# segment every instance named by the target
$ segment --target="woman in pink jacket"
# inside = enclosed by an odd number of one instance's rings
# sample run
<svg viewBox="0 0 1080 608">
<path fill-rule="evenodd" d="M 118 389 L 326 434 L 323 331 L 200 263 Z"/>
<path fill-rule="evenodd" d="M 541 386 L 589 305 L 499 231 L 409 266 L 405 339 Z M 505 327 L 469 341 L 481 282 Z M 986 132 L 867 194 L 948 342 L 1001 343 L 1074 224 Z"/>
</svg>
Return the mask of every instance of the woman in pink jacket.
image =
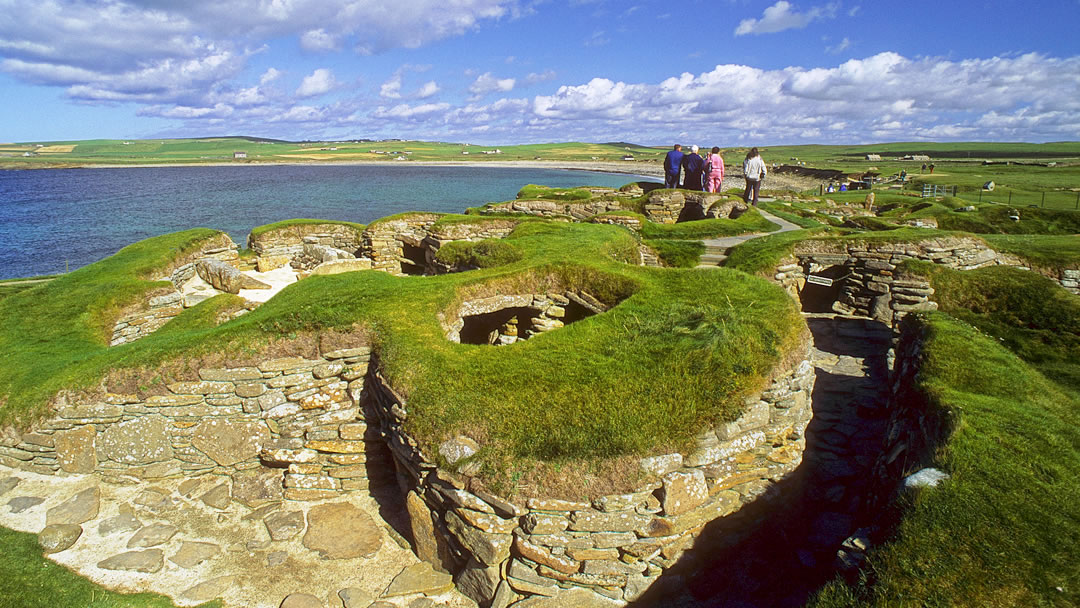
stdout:
<svg viewBox="0 0 1080 608">
<path fill-rule="evenodd" d="M 709 192 L 718 192 L 722 186 L 722 182 L 724 174 L 724 162 L 722 158 L 719 154 L 720 148 L 714 146 L 705 160 L 712 168 L 706 177 L 706 190 Z"/>
</svg>

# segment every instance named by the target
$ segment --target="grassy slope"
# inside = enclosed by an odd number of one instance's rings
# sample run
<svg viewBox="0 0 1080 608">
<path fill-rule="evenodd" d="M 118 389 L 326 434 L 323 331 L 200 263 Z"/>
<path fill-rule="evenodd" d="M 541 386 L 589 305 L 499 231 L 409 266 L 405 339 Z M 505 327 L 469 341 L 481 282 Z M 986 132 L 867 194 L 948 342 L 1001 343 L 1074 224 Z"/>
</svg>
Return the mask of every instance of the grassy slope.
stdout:
<svg viewBox="0 0 1080 608">
<path fill-rule="evenodd" d="M 938 452 L 934 464 L 953 475 L 941 488 L 923 490 L 902 502 L 904 514 L 890 542 L 872 551 L 865 577 L 851 588 L 838 580 L 823 588 L 813 606 L 1074 606 L 1080 599 L 1080 393 L 1080 300 L 1037 274 L 1002 266 L 961 272 L 924 263 L 907 262 L 904 269 L 929 276 L 942 311 L 928 317 L 925 361 L 915 387 L 927 396 L 932 413 L 953 418 L 955 431 Z"/>
</svg>

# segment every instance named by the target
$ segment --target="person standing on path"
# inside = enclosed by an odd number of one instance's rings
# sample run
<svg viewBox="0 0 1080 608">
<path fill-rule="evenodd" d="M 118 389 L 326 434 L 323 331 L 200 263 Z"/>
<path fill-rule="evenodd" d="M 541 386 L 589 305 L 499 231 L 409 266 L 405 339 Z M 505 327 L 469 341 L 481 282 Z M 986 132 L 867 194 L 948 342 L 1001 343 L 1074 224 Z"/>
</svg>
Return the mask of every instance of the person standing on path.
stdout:
<svg viewBox="0 0 1080 608">
<path fill-rule="evenodd" d="M 743 166 L 744 175 L 746 182 L 746 186 L 743 195 L 744 202 L 757 206 L 759 193 L 762 182 L 766 176 L 766 166 L 756 147 L 752 147 L 747 154 Z"/>
<path fill-rule="evenodd" d="M 705 166 L 705 162 L 698 153 L 699 148 L 696 144 L 691 147 L 691 153 L 683 157 L 682 161 L 684 172 L 683 188 L 689 190 L 701 191 L 703 188 L 703 173 Z"/>
<path fill-rule="evenodd" d="M 680 173 L 683 157 L 680 144 L 674 144 L 673 149 L 667 153 L 664 163 L 665 179 L 665 188 L 675 189 L 679 187 L 680 179 Z"/>
<path fill-rule="evenodd" d="M 721 190 L 724 173 L 724 162 L 719 153 L 720 149 L 714 146 L 705 160 L 709 171 L 706 177 L 707 182 L 706 190 L 712 194 Z"/>
</svg>

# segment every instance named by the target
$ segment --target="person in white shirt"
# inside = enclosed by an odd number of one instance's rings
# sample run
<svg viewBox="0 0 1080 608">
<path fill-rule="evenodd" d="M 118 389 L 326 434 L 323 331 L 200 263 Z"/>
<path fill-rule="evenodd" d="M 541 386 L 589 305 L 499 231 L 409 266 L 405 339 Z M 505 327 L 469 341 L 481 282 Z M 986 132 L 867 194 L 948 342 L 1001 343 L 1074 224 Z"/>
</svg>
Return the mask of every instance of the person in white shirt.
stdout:
<svg viewBox="0 0 1080 608">
<path fill-rule="evenodd" d="M 757 148 L 753 146 L 747 154 L 743 166 L 744 175 L 746 182 L 743 198 L 748 205 L 752 203 L 756 207 L 758 203 L 758 197 L 761 185 L 767 173 L 765 164 L 759 153 Z"/>
</svg>

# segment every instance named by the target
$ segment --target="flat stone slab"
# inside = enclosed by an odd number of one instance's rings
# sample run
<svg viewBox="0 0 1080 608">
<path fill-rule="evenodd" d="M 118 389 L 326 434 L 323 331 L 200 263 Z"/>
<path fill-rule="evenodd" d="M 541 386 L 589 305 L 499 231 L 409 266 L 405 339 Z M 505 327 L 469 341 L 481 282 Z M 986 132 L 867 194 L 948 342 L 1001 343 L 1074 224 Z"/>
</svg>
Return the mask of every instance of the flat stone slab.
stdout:
<svg viewBox="0 0 1080 608">
<path fill-rule="evenodd" d="M 344 608 L 369 608 L 375 598 L 372 594 L 362 589 L 349 587 L 338 591 L 338 596 L 343 604 Z"/>
<path fill-rule="evenodd" d="M 53 524 L 45 527 L 38 535 L 38 543 L 42 548 L 44 553 L 49 554 L 61 552 L 71 547 L 78 539 L 82 533 L 82 527 L 76 524 Z"/>
<path fill-rule="evenodd" d="M 21 479 L 17 477 L 12 476 L 0 480 L 0 496 L 1 496 L 9 492 L 19 485 Z"/>
<path fill-rule="evenodd" d="M 99 534 L 104 536 L 120 532 L 134 531 L 139 529 L 144 525 L 137 519 L 133 508 L 129 505 L 120 505 L 118 515 L 103 520 L 99 523 L 98 528 Z"/>
<path fill-rule="evenodd" d="M 382 596 L 388 598 L 414 594 L 437 595 L 450 590 L 454 585 L 452 575 L 435 571 L 429 562 L 421 562 L 407 567 L 394 579 Z"/>
<path fill-rule="evenodd" d="M 45 498 L 35 497 L 15 497 L 8 501 L 8 505 L 10 508 L 12 513 L 21 513 L 44 502 Z"/>
<path fill-rule="evenodd" d="M 163 544 L 169 540 L 177 533 L 178 529 L 174 525 L 167 524 L 156 523 L 144 527 L 134 534 L 128 542 L 126 547 L 130 549 L 152 547 Z"/>
<path fill-rule="evenodd" d="M 162 549 L 148 549 L 141 551 L 128 551 L 103 560 L 97 564 L 98 568 L 120 571 L 132 571 L 146 573 L 155 573 L 162 569 L 164 561 L 164 555 Z"/>
<path fill-rule="evenodd" d="M 382 531 L 367 513 L 349 503 L 334 503 L 314 506 L 308 511 L 308 529 L 303 539 L 303 545 L 329 559 L 345 559 L 373 555 L 382 545 Z"/>
<path fill-rule="evenodd" d="M 206 542 L 184 541 L 176 554 L 168 559 L 184 569 L 190 569 L 220 553 L 220 546 L 216 544 Z"/>
<path fill-rule="evenodd" d="M 63 503 L 48 510 L 46 516 L 46 525 L 55 524 L 81 524 L 97 517 L 99 509 L 101 492 L 99 487 L 95 486 L 80 492 Z"/>
<path fill-rule="evenodd" d="M 196 602 L 205 602 L 222 597 L 226 591 L 236 584 L 238 577 L 231 575 L 226 575 L 213 578 L 198 584 L 184 591 L 180 595 L 180 599 Z"/>
<path fill-rule="evenodd" d="M 272 540 L 275 541 L 282 541 L 287 540 L 295 536 L 304 530 L 305 524 L 304 513 L 298 510 L 296 511 L 273 513 L 265 518 L 264 522 Z"/>
<path fill-rule="evenodd" d="M 218 509 L 223 509 L 227 508 L 231 501 L 231 492 L 228 483 L 221 483 L 200 496 L 200 500 L 208 506 Z"/>
</svg>

